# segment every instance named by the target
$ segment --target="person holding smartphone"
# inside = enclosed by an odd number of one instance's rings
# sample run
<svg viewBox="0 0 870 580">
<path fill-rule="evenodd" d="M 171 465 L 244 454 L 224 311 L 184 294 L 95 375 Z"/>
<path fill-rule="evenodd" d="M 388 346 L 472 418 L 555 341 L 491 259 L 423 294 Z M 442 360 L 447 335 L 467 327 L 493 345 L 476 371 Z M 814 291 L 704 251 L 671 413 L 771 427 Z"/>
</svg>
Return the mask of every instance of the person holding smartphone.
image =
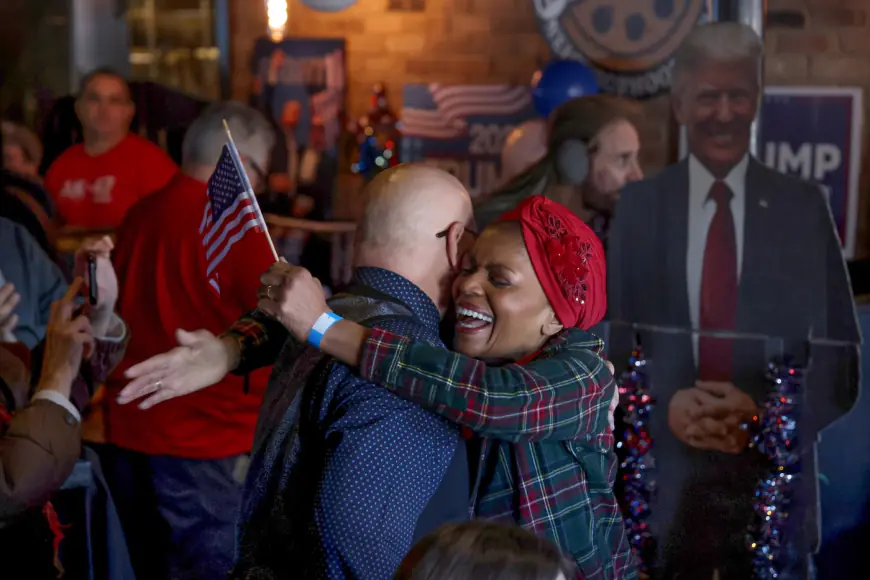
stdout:
<svg viewBox="0 0 870 580">
<path fill-rule="evenodd" d="M 12 253 L 4 252 L 0 261 L 7 265 L 15 259 L 33 261 L 13 269 L 4 266 L 3 281 L 0 285 L 0 309 L 10 342 L 0 341 L 0 543 L 10 554 L 27 553 L 27 560 L 9 562 L 4 572 L 16 577 L 40 578 L 57 576 L 59 559 L 56 550 L 64 529 L 48 500 L 63 484 L 81 454 L 82 437 L 81 412 L 89 403 L 96 387 L 103 382 L 125 353 L 128 333 L 125 325 L 113 312 L 117 294 L 117 280 L 110 261 L 111 239 L 87 239 L 76 257 L 76 270 L 79 275 L 70 286 L 57 282 L 65 291 L 60 299 L 50 303 L 43 340 L 32 349 L 16 338 L 16 325 L 9 322 L 38 290 L 40 276 L 20 277 L 29 268 L 45 272 L 44 253 L 27 254 L 14 247 Z M 19 276 L 10 280 L 6 273 L 10 271 Z M 9 291 L 10 282 L 22 290 Z M 13 567 L 19 564 L 27 567 L 19 571 Z"/>
<path fill-rule="evenodd" d="M 0 525 L 27 508 L 44 503 L 68 476 L 81 453 L 81 429 L 79 412 L 70 400 L 75 382 L 84 380 L 79 377 L 82 359 L 93 352 L 95 344 L 89 320 L 83 314 L 75 315 L 77 308 L 75 297 L 84 282 L 79 278 L 71 285 L 63 298 L 52 303 L 40 374 L 35 380 L 36 390 L 31 398 L 26 363 L 11 350 L 0 344 L 0 434 L 0 474 Z M 88 389 L 83 384 L 76 387 Z"/>
<path fill-rule="evenodd" d="M 63 569 L 60 546 L 64 536 L 63 530 L 71 524 L 80 528 L 62 508 L 57 513 L 52 502 L 73 469 L 82 452 L 82 431 L 80 411 L 90 398 L 97 380 L 102 379 L 123 355 L 125 341 L 108 346 L 93 336 L 91 323 L 79 300 L 85 284 L 77 277 L 62 299 L 52 303 L 45 341 L 38 346 L 31 357 L 16 348 L 21 343 L 0 345 L 0 543 L 9 554 L 27 554 L 27 559 L 11 559 L 4 567 L 4 572 L 14 577 L 43 578 L 56 577 Z"/>
<path fill-rule="evenodd" d="M 0 217 L 0 279 L 0 343 L 22 343 L 31 350 L 43 339 L 48 322 L 51 303 L 61 299 L 66 292 L 68 284 L 61 270 L 45 253 L 24 227 L 10 220 Z M 109 257 L 114 245 L 109 237 L 86 240 L 76 258 L 75 273 L 87 279 L 88 262 L 87 255 L 93 252 L 95 263 L 95 279 L 93 285 L 101 299 L 89 309 L 88 317 L 92 324 L 94 335 L 102 337 L 111 336 L 118 337 L 121 330 L 113 313 L 118 293 L 117 279 Z M 82 291 L 86 301 L 90 292 L 84 287 Z"/>
<path fill-rule="evenodd" d="M 117 296 L 117 280 L 109 257 L 113 246 L 109 237 L 85 240 L 76 256 L 76 277 L 71 285 L 62 284 L 63 292 L 59 298 L 49 303 L 44 339 L 31 349 L 23 342 L 0 337 L 0 433 L 4 435 L 0 442 L 0 529 L 7 515 L 27 507 L 43 495 L 31 485 L 42 481 L 46 488 L 56 488 L 68 474 L 79 455 L 81 412 L 87 405 L 97 385 L 101 384 L 122 358 L 126 350 L 128 333 L 125 324 L 113 311 Z M 11 337 L 15 338 L 16 328 L 10 324 L 32 293 L 38 292 L 39 277 L 14 280 L 19 292 L 3 269 L 4 283 L 0 285 L 0 327 L 12 328 Z M 53 455 L 50 466 L 55 477 L 40 477 L 40 457 Z M 34 267 L 39 268 L 40 254 L 4 253 L 2 261 L 6 264 L 9 255 L 36 261 Z M 6 225 L 0 217 L 0 239 Z M 67 426 L 56 430 L 57 419 Z M 39 448 L 23 451 L 34 445 Z M 53 405 L 46 408 L 42 401 Z"/>
</svg>

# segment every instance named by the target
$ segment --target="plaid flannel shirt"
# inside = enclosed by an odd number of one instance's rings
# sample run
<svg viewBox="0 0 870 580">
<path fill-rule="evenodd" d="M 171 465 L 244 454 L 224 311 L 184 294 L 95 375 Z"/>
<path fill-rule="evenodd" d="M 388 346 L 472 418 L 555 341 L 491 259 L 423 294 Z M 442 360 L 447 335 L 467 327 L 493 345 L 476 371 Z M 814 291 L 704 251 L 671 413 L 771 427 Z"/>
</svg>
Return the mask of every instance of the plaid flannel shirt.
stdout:
<svg viewBox="0 0 870 580">
<path fill-rule="evenodd" d="M 278 357 L 285 342 L 292 336 L 281 323 L 259 311 L 255 310 L 242 316 L 220 337 L 229 337 L 236 341 L 239 346 L 240 358 L 239 363 L 232 373 L 238 375 L 244 375 L 259 368 L 273 365 Z"/>
<path fill-rule="evenodd" d="M 489 367 L 484 362 L 374 328 L 364 347 L 361 375 L 483 436 L 480 472 L 484 474 L 477 491 L 476 513 L 479 517 L 515 522 L 553 541 L 577 561 L 582 579 L 636 579 L 636 571 L 620 510 L 612 490 L 617 462 L 613 449 L 614 437 L 608 423 L 609 407 L 616 384 L 602 357 L 603 342 L 588 332 L 568 328 L 555 337 L 528 363 Z"/>
</svg>

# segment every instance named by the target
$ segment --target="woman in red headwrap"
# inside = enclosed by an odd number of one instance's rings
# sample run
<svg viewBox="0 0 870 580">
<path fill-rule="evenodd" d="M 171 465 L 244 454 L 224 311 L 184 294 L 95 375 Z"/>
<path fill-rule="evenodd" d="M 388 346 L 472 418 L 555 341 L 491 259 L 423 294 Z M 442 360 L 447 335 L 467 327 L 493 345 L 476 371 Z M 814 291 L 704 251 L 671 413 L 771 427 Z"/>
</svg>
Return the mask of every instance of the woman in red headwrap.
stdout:
<svg viewBox="0 0 870 580">
<path fill-rule="evenodd" d="M 616 469 L 612 416 L 617 398 L 612 371 L 602 357 L 603 342 L 587 330 L 600 321 L 606 309 L 606 267 L 602 245 L 591 229 L 566 208 L 542 196 L 532 196 L 484 230 L 467 256 L 453 289 L 457 319 L 455 353 L 378 329 L 370 329 L 343 319 L 328 310 L 320 285 L 303 270 L 294 270 L 285 284 L 284 302 L 294 304 L 294 320 L 282 320 L 295 335 L 348 364 L 360 367 L 361 377 L 380 384 L 481 436 L 472 440 L 481 458 L 473 475 L 473 504 L 477 517 L 511 521 L 552 540 L 578 563 L 580 578 L 620 579 L 636 577 L 628 540 L 612 488 Z"/>
</svg>

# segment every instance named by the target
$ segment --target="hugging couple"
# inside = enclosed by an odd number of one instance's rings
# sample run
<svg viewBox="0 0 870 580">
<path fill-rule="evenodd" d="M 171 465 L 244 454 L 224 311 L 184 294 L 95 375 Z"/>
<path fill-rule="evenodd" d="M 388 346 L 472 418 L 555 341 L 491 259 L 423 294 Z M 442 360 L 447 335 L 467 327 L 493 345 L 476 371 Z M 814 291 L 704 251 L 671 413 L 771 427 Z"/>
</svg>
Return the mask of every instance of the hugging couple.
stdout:
<svg viewBox="0 0 870 580">
<path fill-rule="evenodd" d="M 576 577 L 610 579 L 636 578 L 634 562 L 612 486 L 616 470 L 612 416 L 619 397 L 610 365 L 603 358 L 603 342 L 587 331 L 601 320 L 606 310 L 605 255 L 597 236 L 568 209 L 542 196 L 532 196 L 476 235 L 471 199 L 459 181 L 445 172 L 424 166 L 402 165 L 380 173 L 367 187 L 365 215 L 357 233 L 354 282 L 346 292 L 325 300 L 320 283 L 305 270 L 279 262 L 262 275 L 259 306 L 219 337 L 200 331 L 199 340 L 131 367 L 121 401 L 128 402 L 147 395 L 158 402 L 211 386 L 223 372 L 240 373 L 275 364 L 259 415 L 240 513 L 233 578 L 391 578 L 413 544 L 443 524 L 473 517 L 515 523 L 555 543 L 576 565 Z M 447 313 L 455 314 L 453 352 L 445 348 L 438 331 Z M 194 349 L 196 356 L 182 356 L 178 349 Z"/>
</svg>

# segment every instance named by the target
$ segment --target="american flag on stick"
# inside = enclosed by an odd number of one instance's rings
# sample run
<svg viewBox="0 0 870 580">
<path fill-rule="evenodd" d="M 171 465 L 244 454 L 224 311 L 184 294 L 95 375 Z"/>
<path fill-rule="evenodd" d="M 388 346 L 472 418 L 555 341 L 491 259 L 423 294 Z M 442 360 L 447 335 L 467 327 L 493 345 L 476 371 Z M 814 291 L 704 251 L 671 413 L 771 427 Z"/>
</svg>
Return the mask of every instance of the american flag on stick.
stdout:
<svg viewBox="0 0 870 580">
<path fill-rule="evenodd" d="M 253 191 L 226 121 L 223 122 L 227 135 L 227 141 L 215 170 L 208 182 L 207 191 L 209 200 L 206 205 L 199 230 L 205 252 L 207 264 L 206 276 L 210 285 L 220 295 L 220 289 L 217 268 L 231 250 L 233 246 L 251 230 L 259 231 L 266 237 L 275 261 L 279 259 Z"/>
</svg>

